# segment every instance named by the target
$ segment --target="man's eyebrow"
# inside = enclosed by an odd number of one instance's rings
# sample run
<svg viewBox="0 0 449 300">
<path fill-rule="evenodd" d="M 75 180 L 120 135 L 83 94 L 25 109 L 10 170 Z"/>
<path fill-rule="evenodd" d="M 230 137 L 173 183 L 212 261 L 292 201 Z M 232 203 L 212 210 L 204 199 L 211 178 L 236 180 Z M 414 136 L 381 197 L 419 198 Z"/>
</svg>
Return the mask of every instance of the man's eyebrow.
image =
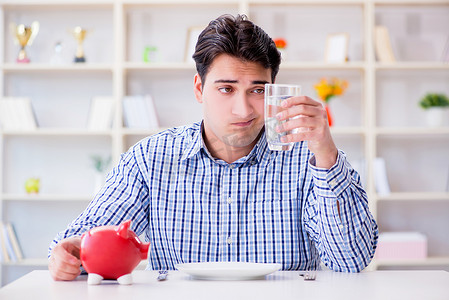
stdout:
<svg viewBox="0 0 449 300">
<path fill-rule="evenodd" d="M 238 83 L 238 80 L 229 80 L 222 79 L 218 80 L 215 80 L 214 83 Z M 253 83 L 251 84 L 257 85 L 261 84 L 263 85 L 269 83 L 268 81 L 260 80 L 256 80 L 251 82 Z"/>
<path fill-rule="evenodd" d="M 214 83 L 238 83 L 238 81 L 236 80 L 229 80 L 221 79 L 219 80 L 215 80 Z"/>
<path fill-rule="evenodd" d="M 253 81 L 252 84 L 259 85 L 260 84 L 264 85 L 270 82 L 261 80 L 260 81 L 258 80 L 255 81 Z"/>
</svg>

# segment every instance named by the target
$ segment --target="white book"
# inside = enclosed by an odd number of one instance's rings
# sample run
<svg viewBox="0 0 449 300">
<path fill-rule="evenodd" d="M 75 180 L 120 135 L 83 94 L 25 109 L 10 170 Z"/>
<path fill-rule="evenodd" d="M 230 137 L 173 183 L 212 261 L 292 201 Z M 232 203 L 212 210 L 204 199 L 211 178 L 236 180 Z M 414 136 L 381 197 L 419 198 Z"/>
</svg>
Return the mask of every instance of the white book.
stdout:
<svg viewBox="0 0 449 300">
<path fill-rule="evenodd" d="M 147 129 L 149 128 L 148 117 L 147 107 L 146 105 L 144 96 L 136 96 L 134 101 L 134 107 L 136 111 L 136 114 L 137 128 L 143 129 Z"/>
<path fill-rule="evenodd" d="M 123 104 L 124 122 L 126 127 L 131 128 L 139 128 L 138 117 L 137 107 L 136 102 L 137 104 L 136 96 L 127 96 L 123 98 Z"/>
<path fill-rule="evenodd" d="M 154 130 L 159 127 L 159 123 L 158 118 L 153 99 L 150 95 L 141 96 L 140 94 L 135 96 L 128 96 L 124 97 L 123 102 L 124 120 L 125 126 L 129 128 L 142 129 L 149 129 Z"/>
<path fill-rule="evenodd" d="M 8 236 L 9 239 L 11 243 L 15 254 L 18 260 L 22 260 L 23 258 L 23 253 L 20 246 L 14 229 L 11 223 L 7 223 L 6 225 Z"/>
<path fill-rule="evenodd" d="M 36 120 L 31 103 L 31 101 L 29 98 L 19 97 L 7 97 L 0 99 L 0 120 L 2 127 L 6 130 L 35 130 L 37 127 Z"/>
<path fill-rule="evenodd" d="M 390 188 L 387 176 L 386 165 L 385 161 L 382 157 L 377 157 L 374 162 L 374 168 L 375 184 L 376 190 L 380 197 L 381 196 L 386 196 L 390 194 Z"/>
<path fill-rule="evenodd" d="M 2 228 L 0 228 L 0 245 L 1 249 L 0 250 L 1 254 L 2 262 L 10 262 L 10 260 L 6 246 L 6 238 L 5 236 Z M 0 225 L 2 225 L 1 223 Z"/>
<path fill-rule="evenodd" d="M 159 128 L 159 122 L 157 114 L 155 105 L 153 99 L 150 95 L 146 95 L 145 98 L 146 110 L 148 114 L 147 116 L 149 129 L 156 130 Z"/>
<path fill-rule="evenodd" d="M 18 260 L 13 248 L 11 240 L 9 238 L 7 227 L 5 223 L 2 223 L 2 227 L 3 235 L 7 252 L 11 262 L 17 262 L 17 260 Z"/>
<path fill-rule="evenodd" d="M 24 130 L 36 130 L 37 126 L 35 116 L 32 107 L 31 100 L 28 98 L 18 98 L 14 100 L 17 109 L 20 122 L 20 128 Z"/>
<path fill-rule="evenodd" d="M 88 121 L 88 130 L 107 130 L 111 128 L 112 124 L 114 109 L 114 99 L 111 97 L 103 97 L 99 96 L 92 99 L 90 109 Z"/>
<path fill-rule="evenodd" d="M 375 48 L 376 54 L 379 61 L 384 62 L 394 62 L 396 61 L 391 42 L 391 39 L 387 27 L 383 26 L 377 26 L 376 25 L 374 34 Z"/>
<path fill-rule="evenodd" d="M 2 122 L 2 126 L 4 130 L 14 130 L 18 128 L 18 126 L 20 126 L 14 107 L 13 99 L 9 98 L 2 98 L 0 101 L 0 121 Z"/>
<path fill-rule="evenodd" d="M 8 130 L 9 129 L 8 126 L 9 126 L 11 122 L 9 118 L 10 115 L 8 110 L 7 103 L 8 102 L 3 99 L 0 99 L 0 125 L 4 130 Z"/>
</svg>

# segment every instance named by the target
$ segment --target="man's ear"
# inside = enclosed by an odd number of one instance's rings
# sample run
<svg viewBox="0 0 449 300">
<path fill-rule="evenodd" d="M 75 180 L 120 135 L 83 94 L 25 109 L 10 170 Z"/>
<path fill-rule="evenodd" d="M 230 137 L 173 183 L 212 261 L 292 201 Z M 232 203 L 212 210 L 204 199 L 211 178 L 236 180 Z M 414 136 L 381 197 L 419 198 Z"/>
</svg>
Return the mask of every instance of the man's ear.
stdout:
<svg viewBox="0 0 449 300">
<path fill-rule="evenodd" d="M 201 78 L 197 72 L 194 77 L 194 92 L 196 99 L 199 103 L 201 103 L 203 102 L 202 97 L 202 82 Z"/>
</svg>

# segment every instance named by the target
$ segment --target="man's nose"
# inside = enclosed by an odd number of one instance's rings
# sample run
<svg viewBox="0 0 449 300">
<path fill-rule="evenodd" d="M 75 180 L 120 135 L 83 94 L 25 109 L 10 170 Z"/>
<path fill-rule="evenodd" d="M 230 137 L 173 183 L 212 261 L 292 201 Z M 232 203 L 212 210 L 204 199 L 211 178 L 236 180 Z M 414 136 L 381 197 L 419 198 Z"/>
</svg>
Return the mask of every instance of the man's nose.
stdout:
<svg viewBox="0 0 449 300">
<path fill-rule="evenodd" d="M 246 93 L 237 94 L 233 102 L 232 111 L 233 114 L 240 117 L 244 118 L 252 114 L 253 112 L 253 108 Z"/>
</svg>

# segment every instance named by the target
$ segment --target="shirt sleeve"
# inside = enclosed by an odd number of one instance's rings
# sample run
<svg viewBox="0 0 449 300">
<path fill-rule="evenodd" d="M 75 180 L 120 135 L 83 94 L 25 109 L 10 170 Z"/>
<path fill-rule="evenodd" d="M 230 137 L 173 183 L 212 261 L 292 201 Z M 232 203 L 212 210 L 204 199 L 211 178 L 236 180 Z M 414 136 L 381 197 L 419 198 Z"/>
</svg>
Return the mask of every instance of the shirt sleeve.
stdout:
<svg viewBox="0 0 449 300">
<path fill-rule="evenodd" d="M 343 152 L 339 151 L 336 164 L 328 170 L 315 167 L 315 157 L 310 158 L 309 163 L 313 180 L 313 185 L 309 191 L 304 210 L 303 219 L 307 231 L 314 241 L 322 261 L 331 270 L 346 272 L 358 272 L 364 269 L 370 262 L 373 257 L 377 245 L 378 229 L 376 222 L 369 210 L 367 196 L 360 182 L 360 176 L 348 163 Z"/>
<path fill-rule="evenodd" d="M 133 150 L 122 155 L 119 163 L 108 175 L 105 184 L 88 206 L 64 231 L 59 232 L 50 245 L 48 255 L 50 257 L 52 250 L 57 243 L 65 238 L 75 236 L 80 236 L 85 232 L 94 227 L 105 225 L 117 225 L 127 220 L 132 219 L 131 228 L 137 235 L 140 235 L 148 225 L 148 188 L 137 164 Z"/>
</svg>

